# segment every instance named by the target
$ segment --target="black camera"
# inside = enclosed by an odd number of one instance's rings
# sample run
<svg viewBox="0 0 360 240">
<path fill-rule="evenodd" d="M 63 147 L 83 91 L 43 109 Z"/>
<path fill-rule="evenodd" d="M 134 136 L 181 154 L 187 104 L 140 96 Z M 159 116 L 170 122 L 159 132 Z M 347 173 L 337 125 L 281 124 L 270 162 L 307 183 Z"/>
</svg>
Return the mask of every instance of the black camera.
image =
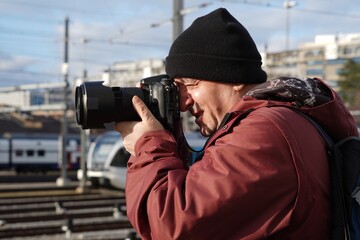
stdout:
<svg viewBox="0 0 360 240">
<path fill-rule="evenodd" d="M 178 89 L 173 80 L 166 75 L 160 75 L 142 79 L 140 88 L 134 87 L 125 88 L 104 86 L 102 81 L 86 82 L 75 88 L 75 96 L 76 118 L 78 124 L 84 129 L 92 129 L 105 128 L 105 124 L 114 122 L 127 121 L 140 121 L 140 118 L 133 106 L 132 101 L 132 97 L 136 95 L 141 98 L 153 114 L 163 125 L 167 129 L 172 129 L 173 125 L 180 117 Z"/>
</svg>

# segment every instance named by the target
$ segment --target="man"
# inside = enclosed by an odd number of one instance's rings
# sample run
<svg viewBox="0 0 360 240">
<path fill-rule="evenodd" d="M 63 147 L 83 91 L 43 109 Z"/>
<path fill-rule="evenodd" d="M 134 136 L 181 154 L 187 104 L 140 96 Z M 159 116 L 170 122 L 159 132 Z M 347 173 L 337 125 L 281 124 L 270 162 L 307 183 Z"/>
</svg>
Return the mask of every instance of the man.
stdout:
<svg viewBox="0 0 360 240">
<path fill-rule="evenodd" d="M 179 88 L 181 111 L 190 111 L 204 136 L 209 136 L 202 158 L 189 167 L 180 156 L 179 147 L 173 134 L 165 130 L 139 98 L 133 97 L 133 104 L 141 118 L 142 122 L 120 122 L 115 127 L 122 134 L 126 148 L 132 155 L 128 165 L 126 196 L 128 217 L 143 239 L 329 239 L 331 224 L 331 202 L 328 164 L 324 141 L 307 119 L 288 107 L 297 108 L 315 118 L 336 141 L 347 136 L 358 134 L 353 119 L 336 94 L 319 79 L 300 80 L 292 78 L 282 78 L 266 81 L 266 74 L 261 68 L 261 58 L 251 37 L 245 28 L 225 9 L 219 9 L 199 18 L 175 40 L 166 59 L 166 73 L 174 79 Z"/>
</svg>

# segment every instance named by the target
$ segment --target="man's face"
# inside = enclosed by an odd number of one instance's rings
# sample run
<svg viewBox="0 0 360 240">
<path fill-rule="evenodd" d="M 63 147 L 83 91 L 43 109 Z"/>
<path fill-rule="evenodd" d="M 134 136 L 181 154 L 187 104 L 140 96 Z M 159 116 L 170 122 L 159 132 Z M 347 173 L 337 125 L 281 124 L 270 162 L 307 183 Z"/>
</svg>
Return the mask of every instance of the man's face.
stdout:
<svg viewBox="0 0 360 240">
<path fill-rule="evenodd" d="M 184 112 L 188 110 L 196 118 L 195 122 L 200 127 L 201 135 L 208 136 L 215 132 L 221 123 L 222 119 L 235 103 L 239 101 L 240 96 L 238 92 L 234 90 L 234 84 L 216 82 L 186 78 L 175 78 L 175 81 L 179 88 L 180 100 L 180 110 Z"/>
</svg>

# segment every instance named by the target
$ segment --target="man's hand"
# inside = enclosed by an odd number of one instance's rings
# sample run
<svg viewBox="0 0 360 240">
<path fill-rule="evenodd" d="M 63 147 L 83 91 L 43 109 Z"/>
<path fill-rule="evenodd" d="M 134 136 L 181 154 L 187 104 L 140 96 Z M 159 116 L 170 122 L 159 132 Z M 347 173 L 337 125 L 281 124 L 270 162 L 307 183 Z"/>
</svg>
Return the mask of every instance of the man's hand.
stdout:
<svg viewBox="0 0 360 240">
<path fill-rule="evenodd" d="M 135 151 L 134 148 L 137 141 L 141 136 L 147 132 L 160 130 L 164 129 L 162 125 L 153 115 L 144 103 L 139 97 L 135 96 L 132 99 L 133 106 L 139 115 L 142 121 L 138 122 L 132 121 L 133 122 L 126 121 L 128 122 L 120 122 L 116 123 L 115 128 L 122 135 L 124 143 L 124 146 L 131 155 L 135 155 Z"/>
</svg>

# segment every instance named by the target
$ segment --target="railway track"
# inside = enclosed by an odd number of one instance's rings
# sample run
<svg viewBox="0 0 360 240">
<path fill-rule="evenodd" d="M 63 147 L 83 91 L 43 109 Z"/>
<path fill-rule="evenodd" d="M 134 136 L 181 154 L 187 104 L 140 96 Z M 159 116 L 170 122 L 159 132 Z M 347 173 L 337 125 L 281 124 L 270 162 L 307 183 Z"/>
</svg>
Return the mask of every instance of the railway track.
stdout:
<svg viewBox="0 0 360 240">
<path fill-rule="evenodd" d="M 13 188 L 7 195 L 5 191 L 0 193 L 0 239 L 74 239 L 139 239 L 127 218 L 124 193 L 119 191 L 104 189 L 93 189 L 86 193 L 79 194 L 75 190 L 54 188 L 46 186 L 42 192 L 40 187 L 33 184 L 29 184 L 25 191 L 32 194 L 24 195 L 24 188 L 16 192 Z M 36 190 L 31 192 L 31 186 Z"/>
</svg>

